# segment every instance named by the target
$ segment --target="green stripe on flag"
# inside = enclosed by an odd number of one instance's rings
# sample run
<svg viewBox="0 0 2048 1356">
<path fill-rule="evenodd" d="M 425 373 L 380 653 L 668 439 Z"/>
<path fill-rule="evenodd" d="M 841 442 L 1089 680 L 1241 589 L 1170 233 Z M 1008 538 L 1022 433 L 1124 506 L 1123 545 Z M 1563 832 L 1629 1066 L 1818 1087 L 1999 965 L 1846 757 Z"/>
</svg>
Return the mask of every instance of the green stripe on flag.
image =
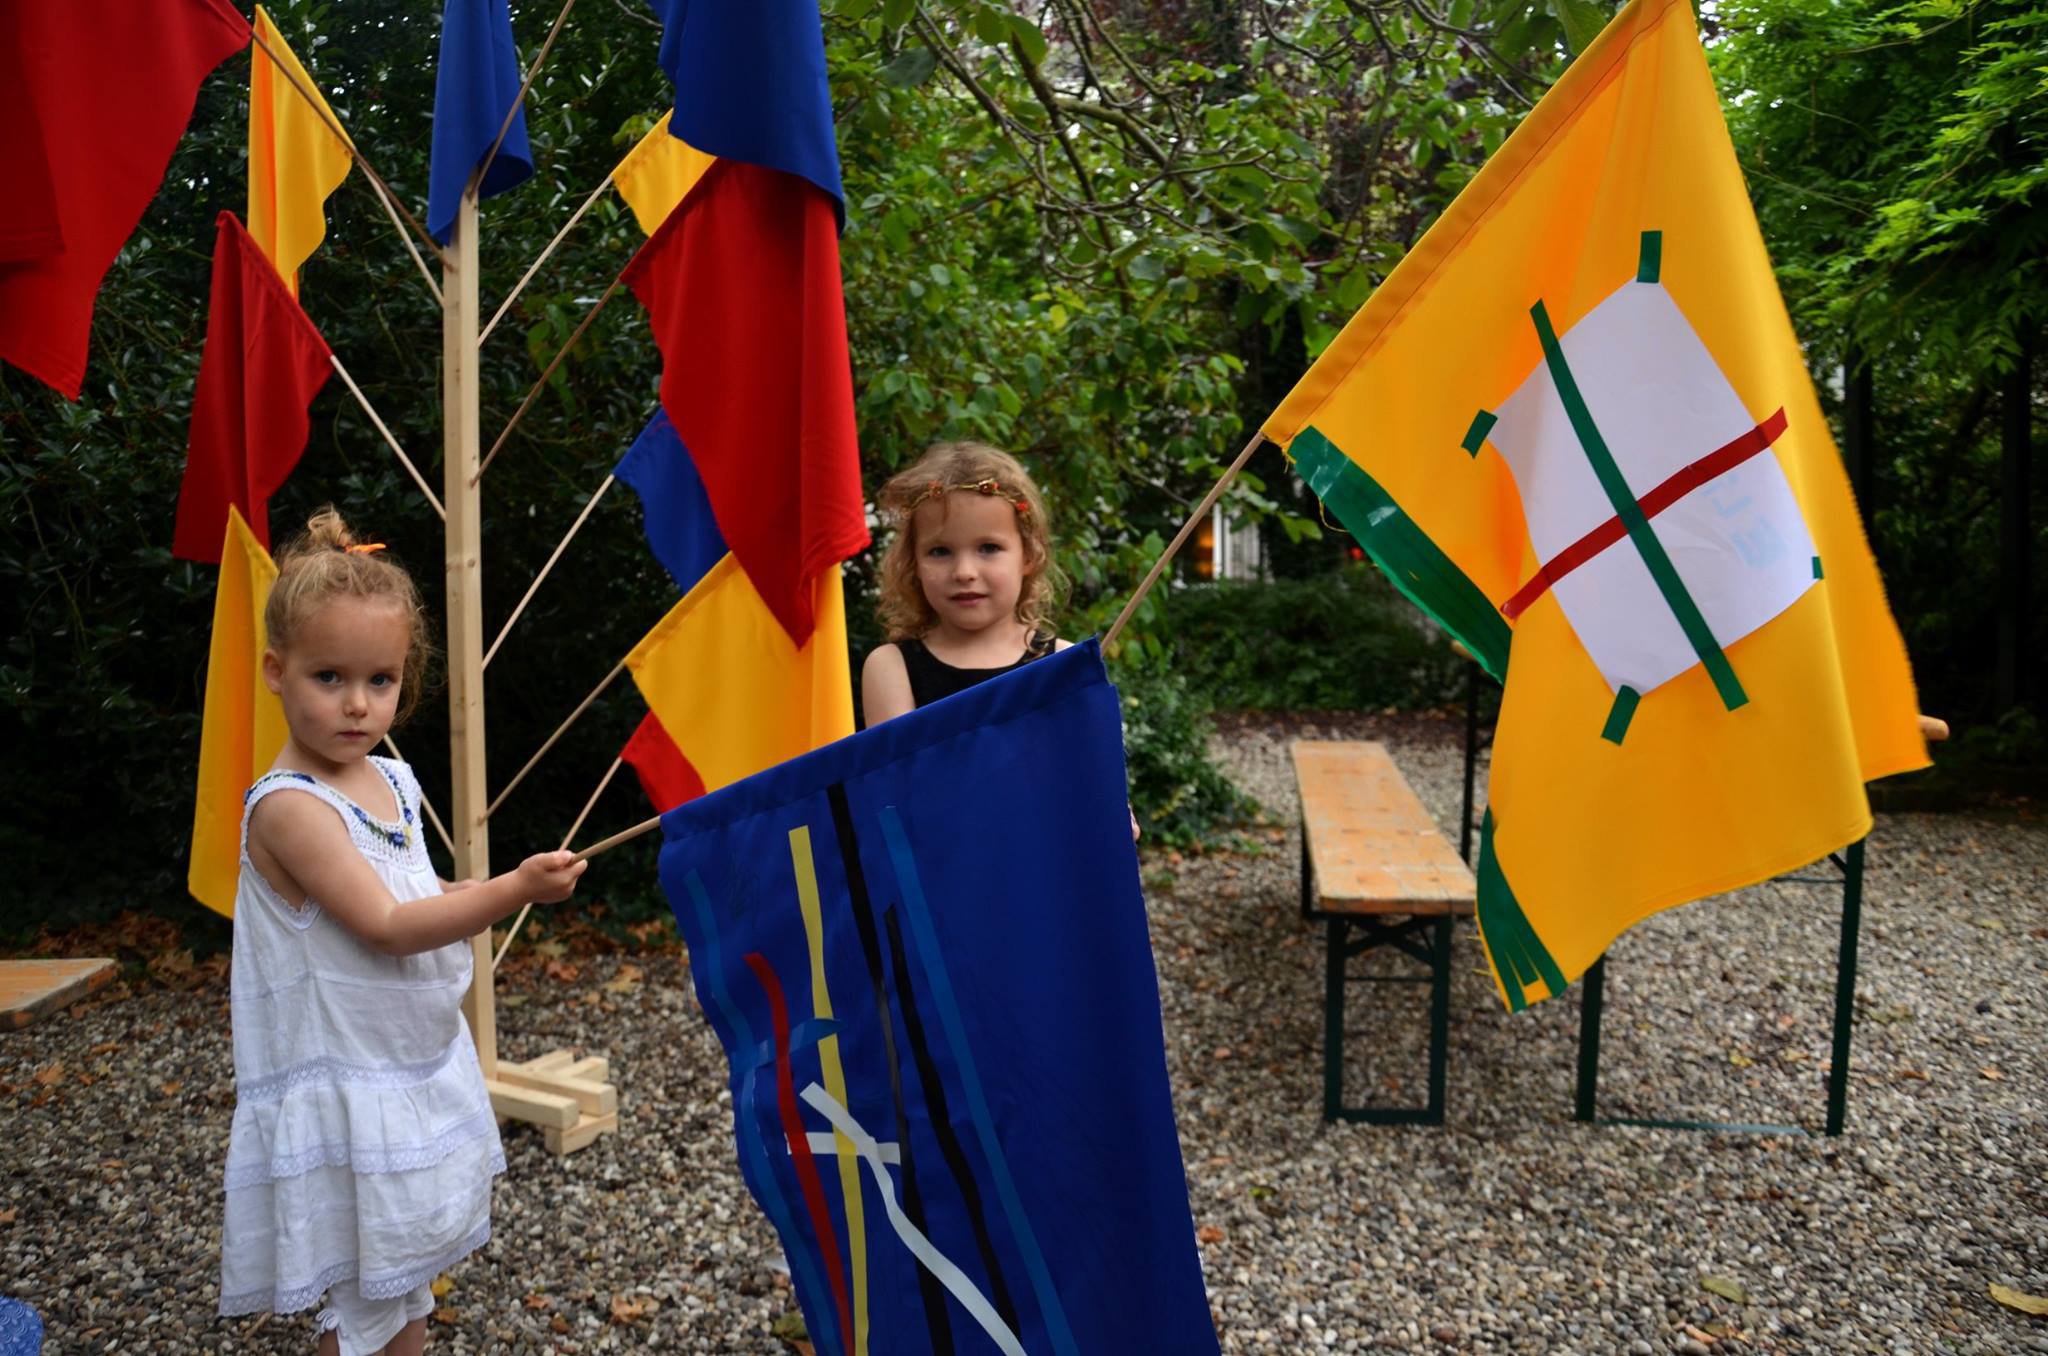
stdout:
<svg viewBox="0 0 2048 1356">
<path fill-rule="evenodd" d="M 1661 267 L 1661 231 L 1645 231 L 1640 234 L 1639 265 L 1636 281 L 1640 283 L 1659 283 Z"/>
<path fill-rule="evenodd" d="M 1403 593 L 1461 642 L 1495 681 L 1504 681 L 1512 630 L 1492 602 L 1394 501 L 1377 482 L 1314 427 L 1302 430 L 1287 448 L 1303 480 Z"/>
<path fill-rule="evenodd" d="M 1481 410 L 1475 416 L 1461 445 L 1468 454 L 1476 456 L 1481 449 L 1486 438 L 1497 421 L 1497 416 L 1489 411 Z"/>
<path fill-rule="evenodd" d="M 1618 690 L 1602 733 L 1602 738 L 1617 745 L 1622 744 L 1640 700 L 1640 694 L 1632 687 L 1623 684 Z"/>
<path fill-rule="evenodd" d="M 1504 875 L 1494 848 L 1495 821 L 1490 808 L 1483 818 L 1477 878 L 1476 914 L 1482 937 L 1510 1009 L 1518 1011 L 1527 1006 L 1526 986 L 1540 979 L 1553 998 L 1564 991 L 1566 980 L 1524 913 Z"/>
<path fill-rule="evenodd" d="M 1710 674 L 1727 710 L 1733 711 L 1749 701 L 1737 677 L 1605 443 L 1578 388 L 1544 305 L 1540 300 L 1530 309 L 1553 383 L 1582 446 L 1610 502 L 1693 649 Z"/>
</svg>

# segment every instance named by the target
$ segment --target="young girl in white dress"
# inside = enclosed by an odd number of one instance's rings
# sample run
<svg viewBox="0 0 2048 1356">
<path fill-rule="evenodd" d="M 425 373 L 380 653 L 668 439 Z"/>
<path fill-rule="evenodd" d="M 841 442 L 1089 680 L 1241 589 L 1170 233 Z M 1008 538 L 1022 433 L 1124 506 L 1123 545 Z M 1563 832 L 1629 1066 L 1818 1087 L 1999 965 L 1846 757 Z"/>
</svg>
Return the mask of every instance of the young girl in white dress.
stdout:
<svg viewBox="0 0 2048 1356">
<path fill-rule="evenodd" d="M 427 651 L 420 596 L 405 570 L 354 538 L 329 508 L 283 554 L 266 610 L 265 684 L 280 697 L 290 736 L 275 765 L 247 795 L 231 969 L 231 1007 L 237 1095 L 226 1164 L 220 1313 L 296 1312 L 328 1299 L 318 1321 L 322 1356 L 413 1355 L 422 1349 L 434 1277 L 488 1239 L 491 1181 L 506 1165 L 462 1005 L 473 972 L 469 938 L 526 903 L 564 900 L 585 866 L 567 852 L 542 853 L 490 881 L 448 884 L 436 878 L 422 841 L 421 789 L 406 763 L 372 755 L 384 733 L 415 704 Z"/>
</svg>

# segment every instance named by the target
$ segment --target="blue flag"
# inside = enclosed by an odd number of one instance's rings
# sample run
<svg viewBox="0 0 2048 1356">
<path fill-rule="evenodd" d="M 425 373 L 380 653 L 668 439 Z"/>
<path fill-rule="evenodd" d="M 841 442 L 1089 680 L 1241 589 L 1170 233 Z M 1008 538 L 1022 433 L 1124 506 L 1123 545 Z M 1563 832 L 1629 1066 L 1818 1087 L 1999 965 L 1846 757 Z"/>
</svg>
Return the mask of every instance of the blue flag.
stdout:
<svg viewBox="0 0 2048 1356">
<path fill-rule="evenodd" d="M 1092 640 L 688 803 L 664 816 L 660 876 L 689 947 L 695 991 L 727 1054 L 741 1173 L 781 1237 L 810 1335 L 821 1353 L 850 1356 L 862 1330 L 869 1350 L 909 1356 L 966 1351 L 1057 1356 L 1102 1352 L 1216 1353 L 1172 1112 L 1156 979 L 1128 819 L 1118 702 Z"/>
<path fill-rule="evenodd" d="M 522 77 L 505 0 L 445 0 L 432 135 L 427 229 L 444 246 L 451 239 L 463 190 L 490 150 L 521 86 Z M 533 175 L 523 106 L 518 110 L 479 188 L 480 200 L 510 190 Z"/>
<path fill-rule="evenodd" d="M 676 89 L 670 133 L 704 153 L 766 167 L 808 179 L 833 197 L 843 226 L 844 199 L 825 61 L 819 4 L 812 0 L 648 0 L 665 27 L 657 61 Z"/>
<path fill-rule="evenodd" d="M 615 477 L 635 491 L 643 505 L 644 531 L 650 548 L 685 595 L 728 551 L 697 468 L 665 411 L 660 408 L 615 468 Z"/>
</svg>

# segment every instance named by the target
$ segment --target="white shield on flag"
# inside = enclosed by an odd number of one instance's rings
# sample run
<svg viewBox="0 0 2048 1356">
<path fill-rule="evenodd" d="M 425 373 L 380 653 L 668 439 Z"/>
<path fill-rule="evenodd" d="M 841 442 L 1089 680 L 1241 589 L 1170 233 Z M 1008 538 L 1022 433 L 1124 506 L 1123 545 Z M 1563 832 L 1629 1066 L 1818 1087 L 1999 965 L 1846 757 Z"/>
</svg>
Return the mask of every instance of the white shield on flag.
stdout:
<svg viewBox="0 0 2048 1356">
<path fill-rule="evenodd" d="M 1814 584 L 1816 567 L 1812 541 L 1770 442 L 1783 427 L 1782 413 L 1759 422 L 1744 406 L 1673 298 L 1658 281 L 1625 283 L 1558 339 L 1562 360 L 1587 414 L 1715 644 L 1725 648 L 1778 615 Z M 1681 625 L 1678 607 L 1625 529 L 1557 383 L 1554 360 L 1538 365 L 1502 405 L 1486 437 L 1509 463 L 1519 490 L 1530 538 L 1567 619 L 1611 689 L 1646 693 L 1702 661 L 1701 645 Z"/>
</svg>

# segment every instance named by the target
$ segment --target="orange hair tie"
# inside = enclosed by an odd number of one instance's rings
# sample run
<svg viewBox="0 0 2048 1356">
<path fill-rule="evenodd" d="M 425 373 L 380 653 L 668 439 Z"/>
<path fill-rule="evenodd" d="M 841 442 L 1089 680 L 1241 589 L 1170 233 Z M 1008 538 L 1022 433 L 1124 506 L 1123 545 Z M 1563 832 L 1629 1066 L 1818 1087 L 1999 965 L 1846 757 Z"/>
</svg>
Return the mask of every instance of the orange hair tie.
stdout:
<svg viewBox="0 0 2048 1356">
<path fill-rule="evenodd" d="M 352 544 L 343 548 L 347 553 L 369 554 L 385 550 L 387 545 L 381 542 Z"/>
</svg>

